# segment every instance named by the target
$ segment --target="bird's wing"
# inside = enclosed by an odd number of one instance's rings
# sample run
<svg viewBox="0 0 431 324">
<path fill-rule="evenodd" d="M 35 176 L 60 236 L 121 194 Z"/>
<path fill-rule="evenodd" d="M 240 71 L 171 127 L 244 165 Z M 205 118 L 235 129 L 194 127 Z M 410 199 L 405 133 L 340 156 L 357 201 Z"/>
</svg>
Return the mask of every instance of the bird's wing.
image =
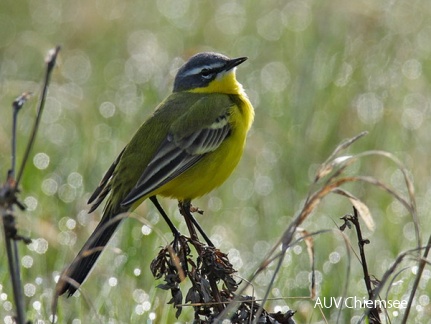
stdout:
<svg viewBox="0 0 431 324">
<path fill-rule="evenodd" d="M 229 135 L 232 127 L 229 121 L 229 113 L 233 104 L 230 100 L 228 106 L 221 106 L 211 102 L 215 109 L 204 109 L 204 100 L 194 105 L 186 114 L 173 123 L 167 136 L 164 140 L 147 166 L 136 185 L 129 193 L 122 202 L 122 206 L 127 206 L 131 204 L 175 178 L 183 173 L 194 165 L 208 153 L 217 149 L 220 145 Z M 199 118 L 193 117 L 193 113 L 199 113 Z M 219 112 L 216 116 L 214 111 Z"/>
<path fill-rule="evenodd" d="M 87 203 L 92 205 L 89 211 L 89 213 L 93 212 L 101 203 L 105 198 L 110 191 L 111 189 L 110 180 L 114 174 L 114 170 L 115 170 L 123 154 L 125 149 L 123 149 L 119 155 L 113 163 L 105 174 L 98 186 L 93 193 L 89 199 Z"/>
</svg>

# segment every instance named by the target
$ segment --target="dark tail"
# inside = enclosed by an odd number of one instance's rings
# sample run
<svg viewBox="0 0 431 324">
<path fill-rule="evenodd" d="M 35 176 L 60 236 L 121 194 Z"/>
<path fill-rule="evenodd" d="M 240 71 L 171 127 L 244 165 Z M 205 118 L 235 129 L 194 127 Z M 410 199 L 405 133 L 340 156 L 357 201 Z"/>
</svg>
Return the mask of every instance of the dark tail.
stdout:
<svg viewBox="0 0 431 324">
<path fill-rule="evenodd" d="M 81 250 L 67 269 L 62 274 L 57 285 L 57 291 L 59 295 L 67 293 L 69 298 L 75 292 L 87 277 L 101 253 L 109 241 L 118 226 L 124 218 L 121 214 L 121 212 L 115 213 L 111 212 L 109 206 L 105 211 L 101 221 L 96 228 Z"/>
</svg>

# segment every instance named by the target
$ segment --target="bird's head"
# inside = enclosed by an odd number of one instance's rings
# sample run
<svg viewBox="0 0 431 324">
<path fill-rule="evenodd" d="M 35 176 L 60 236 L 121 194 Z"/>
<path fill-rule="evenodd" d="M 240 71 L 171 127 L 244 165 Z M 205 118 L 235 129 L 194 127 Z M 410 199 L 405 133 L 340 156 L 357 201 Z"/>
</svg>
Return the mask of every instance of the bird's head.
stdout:
<svg viewBox="0 0 431 324">
<path fill-rule="evenodd" d="M 179 70 L 175 78 L 174 87 L 173 91 L 176 92 L 185 91 L 205 93 L 216 93 L 236 94 L 242 91 L 242 87 L 237 81 L 235 77 L 235 67 L 244 62 L 248 58 L 244 57 L 231 59 L 221 54 L 210 52 L 203 52 L 192 56 Z"/>
</svg>

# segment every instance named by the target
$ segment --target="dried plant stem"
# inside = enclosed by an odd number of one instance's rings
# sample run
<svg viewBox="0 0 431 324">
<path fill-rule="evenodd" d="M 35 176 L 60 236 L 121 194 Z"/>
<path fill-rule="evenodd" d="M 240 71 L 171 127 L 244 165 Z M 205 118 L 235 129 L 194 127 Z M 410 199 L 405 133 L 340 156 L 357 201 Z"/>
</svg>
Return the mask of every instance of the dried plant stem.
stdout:
<svg viewBox="0 0 431 324">
<path fill-rule="evenodd" d="M 57 56 L 60 50 L 60 46 L 58 46 L 49 52 L 46 61 L 46 69 L 44 81 L 37 110 L 35 121 L 33 127 L 28 144 L 27 145 L 19 171 L 16 178 L 16 187 L 18 187 L 21 179 L 28 159 L 36 137 L 45 103 L 46 98 L 49 84 L 52 72 L 55 66 Z"/>
<path fill-rule="evenodd" d="M 50 53 L 47 62 L 47 69 L 44 83 L 33 130 L 25 152 L 17 178 L 15 180 L 16 154 L 16 149 L 17 133 L 16 135 L 18 113 L 30 95 L 25 93 L 16 99 L 13 103 L 13 115 L 12 136 L 11 149 L 12 147 L 11 160 L 11 168 L 8 173 L 6 182 L 0 189 L 0 210 L 2 218 L 5 237 L 5 243 L 11 280 L 16 311 L 15 321 L 19 324 L 26 324 L 25 313 L 25 304 L 21 277 L 18 245 L 17 241 L 21 240 L 28 244 L 31 240 L 18 235 L 16 226 L 15 217 L 13 214 L 14 206 L 18 206 L 23 211 L 24 207 L 17 199 L 18 186 L 35 139 L 41 115 L 44 105 L 50 78 L 59 49 L 58 47 Z"/>
<path fill-rule="evenodd" d="M 5 210 L 4 209 L 2 214 L 3 218 L 3 225 L 5 237 L 5 241 L 6 249 L 8 260 L 9 270 L 11 277 L 13 291 L 14 301 L 16 309 L 16 322 L 19 324 L 23 324 L 26 322 L 25 317 L 25 308 L 23 291 L 19 264 L 19 257 L 17 241 L 16 239 L 10 236 L 11 226 L 14 227 L 14 217 Z"/>
<path fill-rule="evenodd" d="M 430 235 L 422 257 L 419 261 L 418 270 L 415 280 L 413 284 L 412 290 L 409 297 L 408 304 L 405 311 L 403 319 L 401 323 L 407 323 L 407 321 L 411 307 L 412 307 L 414 297 L 424 270 L 426 263 L 427 265 L 427 260 L 431 246 L 431 235 Z"/>
<path fill-rule="evenodd" d="M 362 238 L 362 232 L 359 220 L 359 214 L 356 208 L 353 206 L 354 215 L 347 215 L 342 218 L 347 222 L 351 222 L 354 226 L 356 231 L 357 236 L 361 262 L 364 275 L 364 281 L 367 289 L 368 295 L 369 300 L 375 301 L 376 296 L 371 285 L 371 281 L 368 269 L 364 246 L 370 243 L 369 240 Z M 370 323 L 381 323 L 378 309 L 372 307 L 369 312 L 369 319 Z"/>
</svg>

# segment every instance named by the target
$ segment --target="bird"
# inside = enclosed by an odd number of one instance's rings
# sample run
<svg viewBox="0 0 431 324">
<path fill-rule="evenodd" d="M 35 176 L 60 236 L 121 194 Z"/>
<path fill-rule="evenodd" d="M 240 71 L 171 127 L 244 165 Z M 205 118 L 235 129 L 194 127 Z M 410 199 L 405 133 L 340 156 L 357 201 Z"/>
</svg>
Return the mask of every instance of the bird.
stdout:
<svg viewBox="0 0 431 324">
<path fill-rule="evenodd" d="M 94 211 L 107 197 L 101 220 L 74 260 L 63 272 L 57 283 L 56 290 L 60 296 L 66 293 L 69 297 L 74 294 L 87 277 L 113 234 L 126 217 L 117 217 L 131 212 L 145 200 L 150 199 L 160 211 L 156 196 L 175 199 L 189 207 L 192 199 L 198 198 L 218 187 L 229 177 L 238 164 L 243 154 L 247 136 L 254 119 L 254 109 L 243 87 L 236 79 L 236 67 L 248 59 L 246 57 L 230 58 L 222 54 L 211 52 L 201 52 L 193 56 L 179 68 L 174 80 L 172 93 L 158 105 L 154 111 L 139 128 L 109 168 L 88 201 L 91 206 L 89 213 Z"/>
</svg>

